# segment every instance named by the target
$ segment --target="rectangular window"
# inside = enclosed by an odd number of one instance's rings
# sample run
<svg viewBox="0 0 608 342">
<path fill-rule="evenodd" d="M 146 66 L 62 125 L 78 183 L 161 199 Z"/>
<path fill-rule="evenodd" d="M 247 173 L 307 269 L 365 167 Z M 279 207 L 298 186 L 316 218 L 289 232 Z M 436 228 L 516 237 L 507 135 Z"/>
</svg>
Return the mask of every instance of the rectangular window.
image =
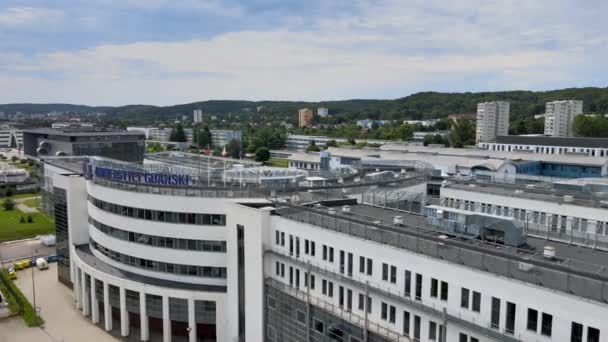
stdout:
<svg viewBox="0 0 608 342">
<path fill-rule="evenodd" d="M 333 284 L 332 282 L 328 282 L 328 296 L 331 298 L 333 298 Z"/>
<path fill-rule="evenodd" d="M 415 299 L 417 300 L 421 300 L 422 290 L 422 275 L 417 273 L 416 274 L 415 295 Z"/>
<path fill-rule="evenodd" d="M 396 321 L 396 307 L 391 305 L 389 308 L 389 322 L 394 324 Z"/>
<path fill-rule="evenodd" d="M 275 231 L 275 243 L 276 245 L 280 245 L 280 233 L 279 231 Z"/>
<path fill-rule="evenodd" d="M 435 322 L 431 321 L 429 321 L 429 340 L 434 341 L 436 340 L 437 330 L 437 325 Z"/>
<path fill-rule="evenodd" d="M 367 296 L 367 300 L 366 307 L 368 314 L 371 314 L 372 312 L 372 298 L 369 296 Z"/>
<path fill-rule="evenodd" d="M 276 271 L 276 275 L 279 276 L 280 276 L 280 264 L 278 261 L 275 263 Z"/>
<path fill-rule="evenodd" d="M 373 272 L 373 260 L 369 258 L 367 258 L 367 270 L 366 268 L 367 275 L 371 276 Z"/>
<path fill-rule="evenodd" d="M 342 275 L 345 271 L 345 252 L 342 250 L 340 250 L 339 253 L 339 270 Z"/>
<path fill-rule="evenodd" d="M 472 310 L 479 313 L 480 312 L 481 302 L 481 295 L 479 292 L 473 291 L 472 304 Z"/>
<path fill-rule="evenodd" d="M 283 246 L 284 248 L 285 244 L 285 233 L 283 232 L 281 232 L 281 246 Z"/>
<path fill-rule="evenodd" d="M 381 305 L 381 319 L 383 320 L 387 320 L 388 316 L 388 305 L 386 303 L 382 302 Z"/>
<path fill-rule="evenodd" d="M 323 245 L 322 250 L 322 260 L 327 260 L 327 246 L 325 245 Z"/>
<path fill-rule="evenodd" d="M 294 248 L 293 234 L 292 236 L 290 233 L 289 238 L 289 252 L 290 256 L 293 256 Z"/>
<path fill-rule="evenodd" d="M 295 284 L 296 288 L 299 288 L 300 280 L 300 271 L 301 270 L 297 269 L 295 271 Z"/>
<path fill-rule="evenodd" d="M 499 329 L 500 325 L 500 308 L 501 304 L 500 299 L 493 297 L 492 296 L 491 309 L 491 327 L 495 329 Z"/>
<path fill-rule="evenodd" d="M 323 295 L 327 295 L 327 280 L 323 279 L 322 280 L 322 293 Z"/>
<path fill-rule="evenodd" d="M 506 306 L 506 332 L 510 334 L 514 334 L 515 323 L 516 313 L 516 304 L 507 301 Z"/>
<path fill-rule="evenodd" d="M 281 277 L 283 277 L 284 279 L 285 273 L 285 264 L 281 263 Z"/>
<path fill-rule="evenodd" d="M 410 313 L 406 311 L 404 311 L 403 314 L 403 335 L 408 336 L 409 336 L 410 332 Z"/>
<path fill-rule="evenodd" d="M 310 248 L 309 244 L 309 241 L 310 240 L 306 239 L 304 241 L 304 252 L 307 256 L 309 253 Z"/>
<path fill-rule="evenodd" d="M 470 342 L 479 342 L 479 339 L 474 337 L 471 337 L 470 340 Z"/>
<path fill-rule="evenodd" d="M 437 298 L 438 290 L 438 280 L 434 278 L 431 278 L 430 296 L 433 298 Z"/>
<path fill-rule="evenodd" d="M 414 338 L 419 340 L 420 338 L 420 331 L 421 319 L 419 316 L 415 315 L 414 318 Z"/>
<path fill-rule="evenodd" d="M 382 263 L 382 280 L 384 281 L 388 281 L 388 264 L 384 263 Z"/>
<path fill-rule="evenodd" d="M 293 286 L 293 267 L 290 266 L 289 269 L 289 285 Z"/>
<path fill-rule="evenodd" d="M 361 256 L 359 258 L 359 272 L 361 273 L 365 273 L 365 257 Z"/>
<path fill-rule="evenodd" d="M 334 262 L 334 249 L 333 247 L 329 247 L 329 262 Z"/>
<path fill-rule="evenodd" d="M 347 290 L 347 309 L 348 311 L 352 311 L 352 290 L 348 289 Z"/>
<path fill-rule="evenodd" d="M 310 243 L 310 255 L 314 257 L 316 253 L 315 250 L 315 243 L 316 242 L 312 241 Z"/>
<path fill-rule="evenodd" d="M 361 293 L 359 293 L 358 308 L 360 311 L 364 311 L 365 307 L 365 295 Z"/>
<path fill-rule="evenodd" d="M 344 306 L 344 288 L 343 286 L 339 286 L 339 306 L 342 307 Z"/>
<path fill-rule="evenodd" d="M 587 334 L 587 342 L 600 342 L 600 330 L 596 328 L 592 327 L 588 327 Z"/>
<path fill-rule="evenodd" d="M 448 283 L 443 281 L 441 283 L 441 300 L 446 301 L 448 300 Z"/>
<path fill-rule="evenodd" d="M 469 308 L 469 290 L 465 288 L 461 288 L 461 307 L 467 309 Z"/>
<path fill-rule="evenodd" d="M 404 293 L 406 297 L 410 297 L 411 287 L 411 272 L 407 270 L 405 270 L 404 292 Z"/>
<path fill-rule="evenodd" d="M 466 334 L 462 333 L 460 333 L 459 336 L 459 342 L 468 342 L 468 336 Z"/>
<path fill-rule="evenodd" d="M 571 333 L 570 342 L 583 342 L 583 325 L 572 321 L 571 326 Z"/>
<path fill-rule="evenodd" d="M 315 276 L 311 274 L 310 275 L 310 289 L 315 289 Z"/>
<path fill-rule="evenodd" d="M 397 278 L 397 268 L 395 266 L 391 266 L 390 269 L 390 282 L 394 284 L 396 284 Z"/>
<path fill-rule="evenodd" d="M 542 313 L 541 332 L 542 335 L 549 336 L 549 338 L 552 334 L 552 319 L 553 319 L 552 315 L 546 313 Z"/>
<path fill-rule="evenodd" d="M 354 275 L 353 274 L 353 255 L 352 253 L 348 253 L 347 268 L 347 274 L 350 276 Z"/>
</svg>

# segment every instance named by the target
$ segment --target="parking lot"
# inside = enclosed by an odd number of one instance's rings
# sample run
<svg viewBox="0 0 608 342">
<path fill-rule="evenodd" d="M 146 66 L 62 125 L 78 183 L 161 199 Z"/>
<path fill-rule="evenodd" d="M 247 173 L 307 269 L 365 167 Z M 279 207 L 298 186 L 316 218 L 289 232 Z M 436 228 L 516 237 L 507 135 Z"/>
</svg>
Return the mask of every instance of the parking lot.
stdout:
<svg viewBox="0 0 608 342">
<path fill-rule="evenodd" d="M 35 254 L 38 256 L 46 256 L 55 254 L 56 249 L 54 245 L 49 247 L 44 245 L 37 239 L 31 239 L 15 242 L 0 243 L 0 261 L 6 266 L 12 264 L 13 261 L 30 257 Z"/>
<path fill-rule="evenodd" d="M 57 271 L 56 264 L 51 264 L 48 270 L 40 271 L 34 268 L 34 278 L 36 297 L 36 304 L 40 309 L 41 315 L 45 321 L 44 328 L 28 328 L 20 317 L 15 317 L 0 321 L 0 341 L 23 342 L 77 342 L 86 341 L 113 342 L 117 340 L 98 327 L 92 324 L 90 319 L 84 317 L 74 306 L 71 290 L 57 281 Z M 17 285 L 27 298 L 33 303 L 32 269 L 18 271 Z"/>
</svg>

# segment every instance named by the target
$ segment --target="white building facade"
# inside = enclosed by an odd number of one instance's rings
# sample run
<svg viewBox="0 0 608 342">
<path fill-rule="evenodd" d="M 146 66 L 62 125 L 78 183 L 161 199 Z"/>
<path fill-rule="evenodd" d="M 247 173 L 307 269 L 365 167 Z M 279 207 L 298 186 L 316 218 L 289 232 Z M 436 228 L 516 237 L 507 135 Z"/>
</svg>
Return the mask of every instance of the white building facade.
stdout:
<svg viewBox="0 0 608 342">
<path fill-rule="evenodd" d="M 203 121 L 203 113 L 202 109 L 195 109 L 193 112 L 193 122 L 196 123 L 202 123 Z"/>
<path fill-rule="evenodd" d="M 572 123 L 575 117 L 583 113 L 583 101 L 571 100 L 567 100 L 563 101 L 546 102 L 545 120 L 544 135 L 556 137 L 569 137 L 573 136 L 572 127 Z"/>
<path fill-rule="evenodd" d="M 510 102 L 499 101 L 491 102 L 478 103 L 477 108 L 476 135 L 476 143 L 495 141 L 497 136 L 502 135 L 508 135 L 509 126 Z"/>
</svg>

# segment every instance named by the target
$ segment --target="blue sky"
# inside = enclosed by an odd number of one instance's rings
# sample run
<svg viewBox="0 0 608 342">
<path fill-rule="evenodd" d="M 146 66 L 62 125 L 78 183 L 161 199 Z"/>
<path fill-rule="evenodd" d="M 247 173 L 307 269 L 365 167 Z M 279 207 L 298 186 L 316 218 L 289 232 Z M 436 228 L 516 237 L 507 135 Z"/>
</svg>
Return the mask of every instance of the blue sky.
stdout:
<svg viewBox="0 0 608 342">
<path fill-rule="evenodd" d="M 608 25 L 604 17 L 608 10 L 608 1 L 600 0 L 494 0 L 425 0 L 310 0 L 306 1 L 274 0 L 2 0 L 0 4 L 0 103 L 21 102 L 64 102 L 97 105 L 151 104 L 166 105 L 211 99 L 290 100 L 327 100 L 357 98 L 395 98 L 421 91 L 486 91 L 523 89 L 540 90 L 587 86 L 608 86 Z"/>
</svg>

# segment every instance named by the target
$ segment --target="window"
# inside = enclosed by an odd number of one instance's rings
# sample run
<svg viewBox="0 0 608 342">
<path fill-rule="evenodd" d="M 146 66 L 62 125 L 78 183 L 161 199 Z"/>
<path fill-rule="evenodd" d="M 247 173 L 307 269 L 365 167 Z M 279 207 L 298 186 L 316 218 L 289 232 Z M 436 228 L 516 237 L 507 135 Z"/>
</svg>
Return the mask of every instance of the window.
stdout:
<svg viewBox="0 0 608 342">
<path fill-rule="evenodd" d="M 396 307 L 391 305 L 389 308 L 389 322 L 394 324 L 396 321 Z"/>
<path fill-rule="evenodd" d="M 552 315 L 546 313 L 542 313 L 541 333 L 542 335 L 549 336 L 549 338 L 552 334 Z"/>
<path fill-rule="evenodd" d="M 430 296 L 434 298 L 437 298 L 438 292 L 438 280 L 434 278 L 431 278 Z"/>
<path fill-rule="evenodd" d="M 339 286 L 339 306 L 342 307 L 344 306 L 344 288 L 343 286 Z"/>
<path fill-rule="evenodd" d="M 491 327 L 495 329 L 499 329 L 500 323 L 500 305 L 501 307 L 500 299 L 493 297 L 492 296 L 491 309 Z"/>
<path fill-rule="evenodd" d="M 414 318 L 414 338 L 419 340 L 420 338 L 420 331 L 421 319 L 419 316 L 415 315 Z"/>
<path fill-rule="evenodd" d="M 315 243 L 316 242 L 312 241 L 310 243 L 310 255 L 314 257 L 316 253 L 315 250 Z"/>
<path fill-rule="evenodd" d="M 300 280 L 300 271 L 301 270 L 297 269 L 295 271 L 295 284 L 296 288 L 299 288 Z"/>
<path fill-rule="evenodd" d="M 348 289 L 347 290 L 347 309 L 348 311 L 352 311 L 352 290 Z"/>
<path fill-rule="evenodd" d="M 583 342 L 583 325 L 572 321 L 571 326 L 571 333 L 570 342 Z"/>
<path fill-rule="evenodd" d="M 328 282 L 328 296 L 331 298 L 333 298 L 333 284 L 332 282 Z"/>
<path fill-rule="evenodd" d="M 284 248 L 285 244 L 285 233 L 283 232 L 281 232 L 281 246 L 283 246 Z"/>
<path fill-rule="evenodd" d="M 510 334 L 514 334 L 515 321 L 516 315 L 516 304 L 507 301 L 506 306 L 506 332 Z"/>
<path fill-rule="evenodd" d="M 289 269 L 289 285 L 293 285 L 293 267 L 290 266 Z"/>
<path fill-rule="evenodd" d="M 359 258 L 359 272 L 361 273 L 365 273 L 365 257 L 361 256 Z"/>
<path fill-rule="evenodd" d="M 310 248 L 309 241 L 310 240 L 306 239 L 304 241 L 304 252 L 307 256 L 309 254 Z"/>
<path fill-rule="evenodd" d="M 280 245 L 280 233 L 279 231 L 275 231 L 275 243 L 276 245 Z"/>
<path fill-rule="evenodd" d="M 396 284 L 397 278 L 397 268 L 394 266 L 390 266 L 390 282 L 394 284 Z"/>
<path fill-rule="evenodd" d="M 384 263 L 382 263 L 382 280 L 384 281 L 388 281 L 388 264 Z"/>
<path fill-rule="evenodd" d="M 479 339 L 474 337 L 471 337 L 470 340 L 470 342 L 479 342 Z"/>
<path fill-rule="evenodd" d="M 368 314 L 371 314 L 372 312 L 372 298 L 369 296 L 367 296 L 367 300 L 366 307 Z"/>
<path fill-rule="evenodd" d="M 285 264 L 281 263 L 281 277 L 283 277 L 284 279 L 285 275 Z"/>
<path fill-rule="evenodd" d="M 415 287 L 416 285 L 415 298 L 417 300 L 421 300 L 422 288 L 422 275 L 417 273 L 416 274 L 416 282 Z"/>
<path fill-rule="evenodd" d="M 302 324 L 306 324 L 306 314 L 304 312 L 297 310 L 296 313 L 296 317 L 297 321 L 301 323 Z"/>
<path fill-rule="evenodd" d="M 448 283 L 443 281 L 441 283 L 441 300 L 446 301 L 448 300 Z"/>
<path fill-rule="evenodd" d="M 388 305 L 386 303 L 382 302 L 381 305 L 381 319 L 383 320 L 387 320 L 388 316 Z"/>
<path fill-rule="evenodd" d="M 367 275 L 371 276 L 372 275 L 373 267 L 373 260 L 369 258 L 367 258 Z"/>
<path fill-rule="evenodd" d="M 431 321 L 429 321 L 429 340 L 434 341 L 436 340 L 437 330 L 437 325 L 435 322 Z"/>
<path fill-rule="evenodd" d="M 327 280 L 323 279 L 322 280 L 322 293 L 323 295 L 327 295 Z"/>
<path fill-rule="evenodd" d="M 345 252 L 342 250 L 340 250 L 339 253 L 339 270 L 342 275 L 345 271 Z"/>
<path fill-rule="evenodd" d="M 359 310 L 364 311 L 365 307 L 365 295 L 361 293 L 359 293 L 358 308 Z"/>
<path fill-rule="evenodd" d="M 315 319 L 314 320 L 314 329 L 318 332 L 322 334 L 324 333 L 324 325 L 322 321 Z"/>
<path fill-rule="evenodd" d="M 469 307 L 469 290 L 465 288 L 461 288 L 461 307 L 464 308 L 468 309 Z"/>
<path fill-rule="evenodd" d="M 587 342 L 599 342 L 600 340 L 600 330 L 592 327 L 588 327 L 587 334 Z"/>
<path fill-rule="evenodd" d="M 410 332 L 410 313 L 406 311 L 404 311 L 403 314 L 403 335 L 408 336 L 409 336 Z"/>
<path fill-rule="evenodd" d="M 459 336 L 459 342 L 468 342 L 468 336 L 466 334 L 462 333 L 460 333 Z"/>
<path fill-rule="evenodd" d="M 323 245 L 322 250 L 322 260 L 327 260 L 327 251 L 328 253 L 327 246 L 325 245 Z"/>
<path fill-rule="evenodd" d="M 406 297 L 410 297 L 411 287 L 411 272 L 407 270 L 406 269 L 405 274 L 404 289 L 404 293 Z"/>
<path fill-rule="evenodd" d="M 280 263 L 278 262 L 275 263 L 276 271 L 276 275 L 279 276 L 280 276 Z"/>
<path fill-rule="evenodd" d="M 479 292 L 473 291 L 472 306 L 472 310 L 479 313 L 480 312 L 481 302 L 481 295 Z"/>
<path fill-rule="evenodd" d="M 289 237 L 289 252 L 290 256 L 293 256 L 294 246 L 293 235 L 290 234 Z"/>
<path fill-rule="evenodd" d="M 334 249 L 333 247 L 329 247 L 329 262 L 334 262 Z"/>
</svg>

